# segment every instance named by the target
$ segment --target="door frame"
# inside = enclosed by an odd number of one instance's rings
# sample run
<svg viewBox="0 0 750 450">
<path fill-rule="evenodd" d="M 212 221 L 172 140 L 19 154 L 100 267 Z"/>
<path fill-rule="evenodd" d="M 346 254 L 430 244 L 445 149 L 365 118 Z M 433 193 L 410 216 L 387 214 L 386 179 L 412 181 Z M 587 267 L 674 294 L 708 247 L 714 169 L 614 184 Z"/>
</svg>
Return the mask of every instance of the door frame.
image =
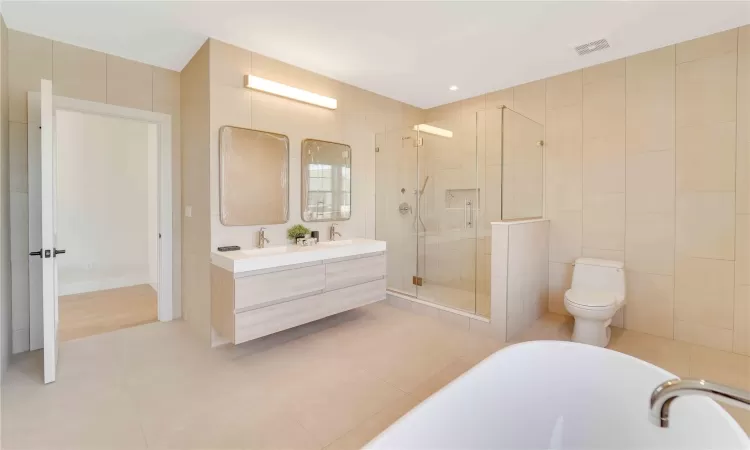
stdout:
<svg viewBox="0 0 750 450">
<path fill-rule="evenodd" d="M 180 305 L 174 306 L 173 289 L 173 210 L 172 160 L 173 156 L 172 139 L 172 116 L 168 114 L 53 95 L 53 110 L 68 111 L 133 120 L 155 125 L 157 130 L 157 181 L 158 193 L 157 204 L 158 216 L 157 231 L 159 233 L 157 254 L 158 264 L 157 317 L 160 322 L 167 322 L 179 317 Z M 30 288 L 30 350 L 43 348 L 42 300 L 41 295 L 32 297 Z M 39 124 L 41 119 L 40 92 L 28 92 L 28 124 Z M 41 148 L 32 148 L 32 144 L 40 143 L 38 127 L 28 126 L 29 154 L 40 152 Z M 29 197 L 29 214 L 36 212 L 41 215 L 41 199 L 33 199 Z M 38 182 L 37 176 L 32 176 L 31 171 L 39 169 L 29 166 L 29 182 Z M 33 277 L 29 274 L 30 283 Z M 33 232 L 30 226 L 29 233 Z"/>
</svg>

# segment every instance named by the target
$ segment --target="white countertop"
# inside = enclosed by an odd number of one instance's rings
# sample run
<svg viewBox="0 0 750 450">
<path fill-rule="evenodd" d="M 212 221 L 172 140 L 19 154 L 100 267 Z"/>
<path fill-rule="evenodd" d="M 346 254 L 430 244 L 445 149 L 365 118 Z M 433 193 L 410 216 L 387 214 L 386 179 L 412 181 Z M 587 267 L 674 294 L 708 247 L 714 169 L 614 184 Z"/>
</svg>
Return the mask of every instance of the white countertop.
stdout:
<svg viewBox="0 0 750 450">
<path fill-rule="evenodd" d="M 386 250 L 386 242 L 371 239 L 356 238 L 322 242 L 312 246 L 301 246 L 295 245 L 273 246 L 225 252 L 212 251 L 211 258 L 212 264 L 234 273 L 239 273 L 305 263 L 330 259 L 355 256 L 363 254 L 382 252 Z"/>
</svg>

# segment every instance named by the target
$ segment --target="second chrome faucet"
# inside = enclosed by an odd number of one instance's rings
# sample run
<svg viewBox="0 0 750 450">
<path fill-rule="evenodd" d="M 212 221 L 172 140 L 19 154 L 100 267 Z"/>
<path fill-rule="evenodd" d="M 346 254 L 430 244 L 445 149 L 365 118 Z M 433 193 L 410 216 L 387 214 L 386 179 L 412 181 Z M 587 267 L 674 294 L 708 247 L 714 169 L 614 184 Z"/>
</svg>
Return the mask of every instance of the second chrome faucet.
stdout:
<svg viewBox="0 0 750 450">
<path fill-rule="evenodd" d="M 334 223 L 330 225 L 329 234 L 329 239 L 330 241 L 334 241 L 336 236 L 342 237 L 340 233 L 336 231 L 336 226 L 339 224 Z"/>
<path fill-rule="evenodd" d="M 265 232 L 266 228 L 262 226 L 258 232 L 258 248 L 264 248 L 266 243 L 271 243 L 269 239 L 265 237 Z"/>
</svg>

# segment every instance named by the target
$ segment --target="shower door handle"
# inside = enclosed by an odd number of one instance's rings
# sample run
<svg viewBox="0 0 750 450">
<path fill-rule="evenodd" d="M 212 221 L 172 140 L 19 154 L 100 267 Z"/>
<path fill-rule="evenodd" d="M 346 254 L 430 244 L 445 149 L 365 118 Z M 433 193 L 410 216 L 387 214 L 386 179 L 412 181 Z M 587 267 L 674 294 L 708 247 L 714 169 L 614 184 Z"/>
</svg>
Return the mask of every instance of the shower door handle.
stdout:
<svg viewBox="0 0 750 450">
<path fill-rule="evenodd" d="M 473 228 L 473 209 L 471 200 L 466 200 L 464 207 L 464 217 L 465 229 Z"/>
</svg>

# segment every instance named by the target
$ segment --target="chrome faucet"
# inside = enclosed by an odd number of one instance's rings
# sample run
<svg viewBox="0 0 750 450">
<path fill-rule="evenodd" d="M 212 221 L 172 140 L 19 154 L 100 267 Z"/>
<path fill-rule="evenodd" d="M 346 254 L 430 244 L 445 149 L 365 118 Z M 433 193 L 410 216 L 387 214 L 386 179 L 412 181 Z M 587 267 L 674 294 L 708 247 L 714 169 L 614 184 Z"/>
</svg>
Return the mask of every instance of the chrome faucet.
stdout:
<svg viewBox="0 0 750 450">
<path fill-rule="evenodd" d="M 264 248 L 266 243 L 271 243 L 269 239 L 265 237 L 265 232 L 266 228 L 262 226 L 258 232 L 258 248 Z"/>
<path fill-rule="evenodd" d="M 728 405 L 750 410 L 750 392 L 721 385 L 704 380 L 686 379 L 673 379 L 660 384 L 651 394 L 650 403 L 649 420 L 658 427 L 665 428 L 669 427 L 669 419 L 670 407 L 674 400 L 681 396 L 696 395 L 705 396 Z"/>
<path fill-rule="evenodd" d="M 329 235 L 330 242 L 335 240 L 335 236 L 337 236 L 341 237 L 341 234 L 335 230 L 337 229 L 335 228 L 338 224 L 335 223 L 330 226 Z"/>
</svg>

